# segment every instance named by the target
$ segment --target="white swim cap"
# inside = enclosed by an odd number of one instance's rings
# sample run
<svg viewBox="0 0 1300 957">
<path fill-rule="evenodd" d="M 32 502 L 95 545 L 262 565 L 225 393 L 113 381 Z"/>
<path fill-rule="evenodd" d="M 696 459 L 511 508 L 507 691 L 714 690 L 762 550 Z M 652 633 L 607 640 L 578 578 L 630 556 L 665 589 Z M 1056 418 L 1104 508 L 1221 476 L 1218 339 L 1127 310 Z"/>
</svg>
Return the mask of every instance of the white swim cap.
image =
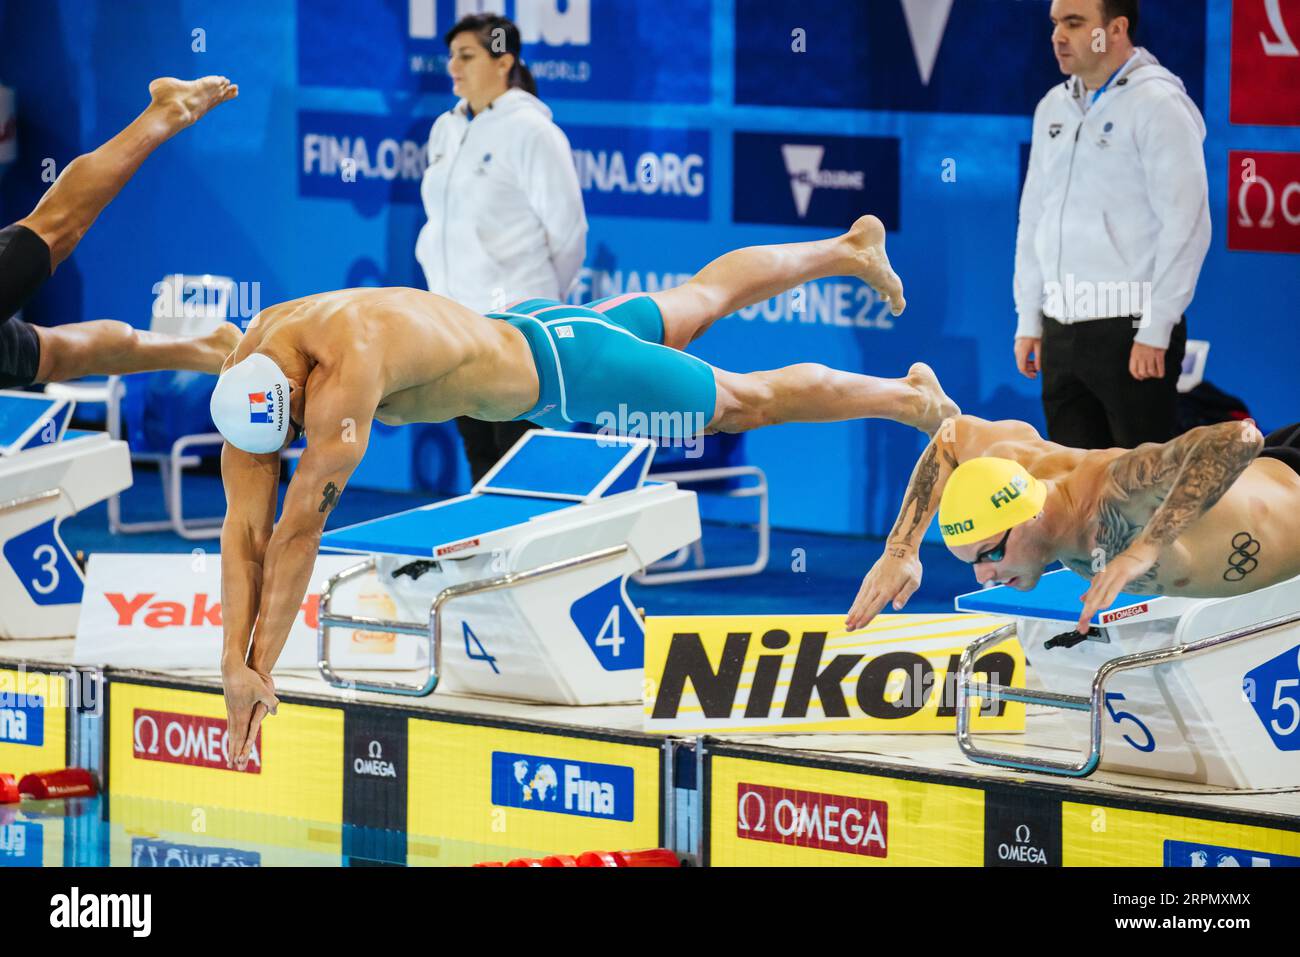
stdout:
<svg viewBox="0 0 1300 957">
<path fill-rule="evenodd" d="M 254 353 L 219 376 L 210 401 L 211 416 L 216 427 L 231 444 L 249 453 L 264 454 L 278 451 L 283 447 L 290 428 L 289 409 L 290 383 L 275 361 L 263 354 Z"/>
</svg>

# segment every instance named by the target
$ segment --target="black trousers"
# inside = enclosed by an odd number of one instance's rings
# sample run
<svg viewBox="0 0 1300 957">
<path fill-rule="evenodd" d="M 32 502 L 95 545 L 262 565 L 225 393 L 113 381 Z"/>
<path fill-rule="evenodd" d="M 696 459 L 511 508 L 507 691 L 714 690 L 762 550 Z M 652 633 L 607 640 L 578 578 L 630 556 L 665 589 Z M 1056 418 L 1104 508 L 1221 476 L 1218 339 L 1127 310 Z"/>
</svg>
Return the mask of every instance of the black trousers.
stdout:
<svg viewBox="0 0 1300 957">
<path fill-rule="evenodd" d="M 1178 435 L 1177 385 L 1185 352 L 1187 334 L 1185 317 L 1175 326 L 1165 357 L 1165 376 L 1161 379 L 1135 380 L 1128 370 L 1137 321 L 1128 317 L 1091 320 L 1065 324 L 1044 316 L 1041 349 L 1042 398 L 1049 440 L 1072 448 L 1090 449 L 1115 447 L 1132 448 L 1145 442 L 1165 442 Z"/>
<path fill-rule="evenodd" d="M 484 476 L 524 433 L 540 426 L 528 421 L 487 422 L 467 417 L 457 417 L 456 423 L 463 442 L 470 469 L 472 482 L 476 482 Z"/>
</svg>

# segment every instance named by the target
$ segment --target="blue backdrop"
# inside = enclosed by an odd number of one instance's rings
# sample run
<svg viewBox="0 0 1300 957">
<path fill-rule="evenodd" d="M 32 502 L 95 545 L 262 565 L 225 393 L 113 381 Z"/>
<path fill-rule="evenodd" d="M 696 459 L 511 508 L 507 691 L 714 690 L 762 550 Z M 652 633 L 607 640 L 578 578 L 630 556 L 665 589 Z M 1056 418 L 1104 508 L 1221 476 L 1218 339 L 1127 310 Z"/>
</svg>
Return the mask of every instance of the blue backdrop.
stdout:
<svg viewBox="0 0 1300 957">
<path fill-rule="evenodd" d="M 520 23 L 541 92 L 572 140 L 593 228 L 577 298 L 675 284 L 716 255 L 740 245 L 819 238 L 873 209 L 889 224 L 891 257 L 907 285 L 909 311 L 896 321 L 858 281 L 830 280 L 720 321 L 695 350 L 711 363 L 744 371 L 809 360 L 893 377 L 918 358 L 929 361 L 967 412 L 1041 422 L 1038 388 L 1013 370 L 1011 274 L 1019 187 L 1032 107 L 1058 76 L 1049 45 L 1048 0 L 952 0 L 913 0 L 512 0 L 501 5 Z M 226 73 L 240 83 L 241 96 L 168 145 L 148 163 L 27 312 L 47 324 L 106 316 L 146 324 L 155 282 L 174 272 L 225 274 L 256 289 L 261 305 L 350 284 L 423 284 L 412 250 L 423 217 L 417 198 L 424 140 L 434 116 L 451 105 L 441 34 L 473 0 L 0 0 L 0 82 L 17 90 L 19 159 L 0 171 L 0 218 L 17 219 L 40 197 L 43 160 L 61 165 L 107 138 L 141 109 L 152 76 Z M 1213 342 L 1208 374 L 1217 385 L 1243 396 L 1266 427 L 1300 418 L 1292 350 L 1268 346 L 1293 342 L 1299 271 L 1294 256 L 1226 250 L 1228 149 L 1300 151 L 1300 129 L 1228 125 L 1230 0 L 1145 0 L 1142 42 L 1184 79 L 1205 114 L 1214 240 L 1190 314 L 1191 334 Z M 748 437 L 748 458 L 767 469 L 773 488 L 773 520 L 783 527 L 879 534 L 888 530 L 921 442 L 914 432 L 890 423 L 774 427 Z M 432 430 L 381 430 L 357 481 L 401 488 L 422 480 L 450 491 L 465 482 L 449 427 Z M 812 168 L 835 174 L 826 188 L 796 189 L 791 174 Z"/>
</svg>

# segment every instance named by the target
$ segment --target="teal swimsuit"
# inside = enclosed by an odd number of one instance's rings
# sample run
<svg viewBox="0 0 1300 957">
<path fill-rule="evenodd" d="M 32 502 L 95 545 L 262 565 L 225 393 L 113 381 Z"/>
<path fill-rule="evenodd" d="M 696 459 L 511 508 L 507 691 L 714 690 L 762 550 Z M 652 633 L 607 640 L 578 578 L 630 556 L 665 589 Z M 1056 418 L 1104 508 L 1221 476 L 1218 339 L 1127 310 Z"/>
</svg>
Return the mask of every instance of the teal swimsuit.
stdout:
<svg viewBox="0 0 1300 957">
<path fill-rule="evenodd" d="M 628 294 L 574 306 L 545 299 L 530 299 L 487 317 L 507 321 L 523 333 L 532 351 L 540 384 L 538 404 L 517 419 L 527 419 L 550 428 L 567 429 L 574 423 L 587 423 L 620 431 L 662 438 L 682 438 L 702 432 L 713 417 L 717 392 L 712 367 L 698 358 L 663 345 L 664 323 L 658 307 L 647 294 Z"/>
</svg>

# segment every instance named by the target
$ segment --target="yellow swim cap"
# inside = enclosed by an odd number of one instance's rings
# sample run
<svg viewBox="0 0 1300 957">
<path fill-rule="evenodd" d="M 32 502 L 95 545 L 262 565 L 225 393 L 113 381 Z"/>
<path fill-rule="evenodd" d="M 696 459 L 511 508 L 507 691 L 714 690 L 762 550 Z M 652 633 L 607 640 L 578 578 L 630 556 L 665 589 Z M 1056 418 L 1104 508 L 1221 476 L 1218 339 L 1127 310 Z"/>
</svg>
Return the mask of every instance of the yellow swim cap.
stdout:
<svg viewBox="0 0 1300 957">
<path fill-rule="evenodd" d="M 960 464 L 949 478 L 941 498 L 938 516 L 945 542 L 950 546 L 959 546 L 979 541 L 1032 519 L 1041 511 L 1046 495 L 1046 487 L 1019 464 L 1011 460 L 993 457 L 979 457 Z"/>
</svg>

